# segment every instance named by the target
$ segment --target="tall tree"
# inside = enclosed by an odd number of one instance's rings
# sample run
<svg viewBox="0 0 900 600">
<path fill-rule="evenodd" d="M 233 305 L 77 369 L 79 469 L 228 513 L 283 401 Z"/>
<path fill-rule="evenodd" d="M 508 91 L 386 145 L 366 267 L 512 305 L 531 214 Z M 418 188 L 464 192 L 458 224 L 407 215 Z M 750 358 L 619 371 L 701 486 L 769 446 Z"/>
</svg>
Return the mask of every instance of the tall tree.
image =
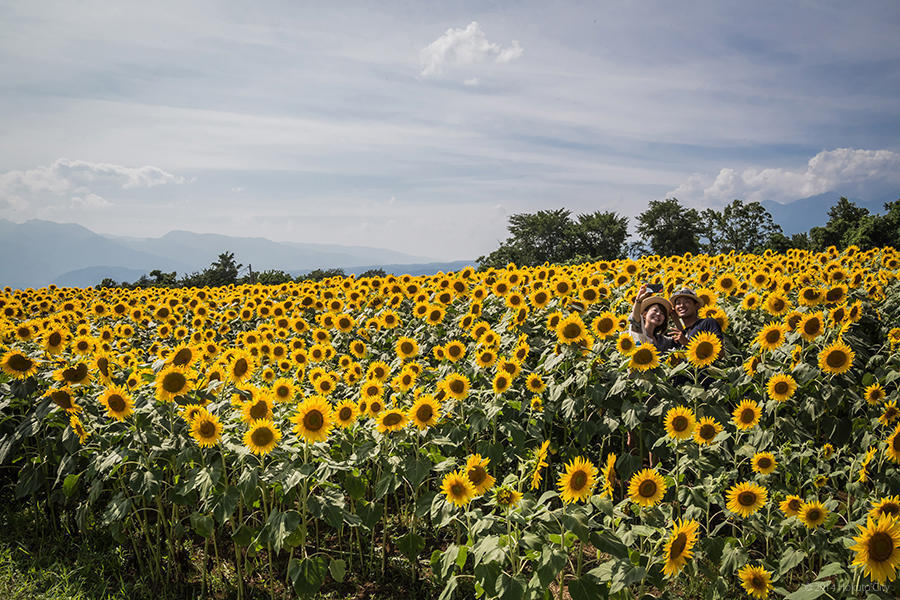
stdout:
<svg viewBox="0 0 900 600">
<path fill-rule="evenodd" d="M 832 246 L 842 249 L 853 243 L 852 238 L 856 230 L 865 225 L 869 212 L 866 208 L 860 207 L 842 196 L 835 205 L 828 210 L 829 220 L 824 227 L 814 227 L 809 231 L 812 250 L 820 251 Z"/>
<path fill-rule="evenodd" d="M 701 214 L 701 223 L 697 230 L 706 241 L 701 245 L 704 251 L 711 254 L 726 253 L 732 250 L 743 253 L 759 252 L 772 246 L 773 236 L 782 233 L 781 227 L 775 223 L 771 214 L 758 202 L 745 203 L 736 199 L 719 211 L 706 208 Z"/>
<path fill-rule="evenodd" d="M 700 215 L 696 210 L 683 207 L 675 197 L 661 201 L 650 201 L 648 209 L 638 216 L 639 225 L 637 230 L 645 244 L 652 253 L 664 256 L 682 254 L 688 252 L 697 253 L 700 249 L 698 230 L 700 226 Z"/>
<path fill-rule="evenodd" d="M 605 212 L 598 211 L 588 214 L 580 214 L 574 228 L 575 249 L 577 254 L 599 259 L 610 260 L 624 258 L 626 254 L 626 241 L 628 234 L 628 219 L 609 211 Z"/>
</svg>

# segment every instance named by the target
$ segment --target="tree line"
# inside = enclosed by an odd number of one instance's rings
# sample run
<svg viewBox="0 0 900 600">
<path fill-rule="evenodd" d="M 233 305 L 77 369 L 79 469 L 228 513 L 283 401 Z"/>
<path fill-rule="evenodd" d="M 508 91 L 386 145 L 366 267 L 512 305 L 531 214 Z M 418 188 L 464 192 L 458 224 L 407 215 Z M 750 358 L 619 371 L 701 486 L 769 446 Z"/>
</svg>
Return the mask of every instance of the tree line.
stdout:
<svg viewBox="0 0 900 600">
<path fill-rule="evenodd" d="M 675 198 L 651 201 L 646 210 L 636 218 L 638 241 L 629 241 L 628 218 L 611 211 L 599 211 L 574 217 L 569 210 L 561 209 L 516 214 L 509 217 L 509 237 L 494 251 L 477 259 L 480 269 L 504 267 L 511 262 L 521 266 L 588 260 L 611 260 L 650 254 L 665 256 L 693 253 L 761 253 L 768 249 L 780 252 L 793 248 L 820 251 L 832 246 L 842 249 L 853 244 L 863 250 L 874 247 L 894 246 L 900 238 L 900 200 L 886 203 L 884 215 L 873 214 L 842 196 L 828 211 L 829 220 L 824 226 L 811 228 L 808 232 L 786 236 L 767 209 L 758 202 L 745 203 L 737 198 L 720 210 L 686 208 Z"/>
<path fill-rule="evenodd" d="M 313 280 L 317 281 L 336 276 L 346 276 L 342 268 L 318 269 L 294 277 L 282 270 L 274 269 L 254 272 L 251 265 L 245 266 L 236 262 L 234 253 L 225 251 L 205 269 L 178 277 L 176 272 L 165 272 L 159 269 L 154 269 L 134 282 L 117 282 L 110 278 L 104 278 L 99 287 L 145 288 L 150 287 L 214 287 L 230 285 L 251 284 L 278 285 L 285 283 Z M 384 269 L 371 269 L 360 274 L 359 277 L 377 277 L 386 275 Z"/>
</svg>

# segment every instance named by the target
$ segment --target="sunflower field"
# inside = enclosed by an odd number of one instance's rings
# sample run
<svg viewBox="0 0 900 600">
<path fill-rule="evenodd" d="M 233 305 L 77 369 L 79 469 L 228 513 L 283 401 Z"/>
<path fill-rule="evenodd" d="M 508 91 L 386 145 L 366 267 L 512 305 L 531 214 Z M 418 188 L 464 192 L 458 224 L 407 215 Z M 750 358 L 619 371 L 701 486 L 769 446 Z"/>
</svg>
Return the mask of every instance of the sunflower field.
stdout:
<svg viewBox="0 0 900 600">
<path fill-rule="evenodd" d="M 121 546 L 141 582 L 162 592 L 186 585 L 203 597 L 212 572 L 226 573 L 235 597 L 349 596 L 368 581 L 400 581 L 410 596 L 444 598 L 792 598 L 898 597 L 900 558 L 900 356 L 900 254 L 890 248 L 864 251 L 851 247 L 844 251 L 682 256 L 450 273 L 422 277 L 334 278 L 318 282 L 194 289 L 44 288 L 0 292 L 0 481 L 20 504 L 33 506 L 36 530 L 101 531 Z M 667 293 L 689 286 L 705 301 L 700 316 L 717 319 L 725 336 L 699 335 L 680 351 L 659 354 L 652 345 L 636 346 L 628 332 L 628 318 L 640 284 L 659 282 Z"/>
</svg>

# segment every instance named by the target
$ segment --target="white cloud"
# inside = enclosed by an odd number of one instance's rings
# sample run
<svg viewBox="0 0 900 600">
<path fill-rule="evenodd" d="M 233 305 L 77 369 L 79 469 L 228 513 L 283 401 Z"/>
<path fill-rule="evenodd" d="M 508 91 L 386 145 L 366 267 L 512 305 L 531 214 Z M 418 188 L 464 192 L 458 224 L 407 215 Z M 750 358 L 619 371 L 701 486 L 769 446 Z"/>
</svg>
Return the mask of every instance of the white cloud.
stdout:
<svg viewBox="0 0 900 600">
<path fill-rule="evenodd" d="M 493 61 L 497 63 L 508 63 L 523 56 L 524 50 L 517 40 L 513 40 L 508 47 L 502 48 L 499 44 L 488 41 L 484 33 L 477 22 L 473 21 L 467 27 L 458 29 L 450 28 L 445 33 L 422 50 L 420 57 L 423 68 L 421 74 L 425 76 L 439 75 L 443 70 L 444 65 L 469 65 Z"/>
<path fill-rule="evenodd" d="M 472 87 L 477 86 L 478 86 L 480 82 L 478 78 L 477 77 L 475 78 L 471 78 L 464 81 L 464 85 Z"/>
<path fill-rule="evenodd" d="M 871 150 L 840 148 L 821 152 L 809 160 L 805 170 L 792 170 L 780 168 L 747 169 L 722 168 L 714 178 L 694 173 L 682 184 L 668 193 L 666 197 L 675 197 L 687 203 L 706 206 L 725 203 L 735 199 L 741 199 L 748 202 L 770 200 L 785 203 L 849 186 L 886 182 L 894 184 L 900 183 L 900 154 L 887 150 Z"/>
<path fill-rule="evenodd" d="M 117 187 L 122 189 L 149 188 L 170 183 L 179 184 L 185 182 L 184 178 L 173 175 L 157 167 L 151 166 L 143 166 L 135 168 L 108 163 L 93 163 L 85 161 L 61 158 L 49 165 L 41 166 L 28 170 L 13 170 L 0 174 L 0 192 L 24 191 L 33 193 L 46 192 L 60 195 L 72 192 L 83 193 L 91 186 L 100 185 Z"/>
</svg>

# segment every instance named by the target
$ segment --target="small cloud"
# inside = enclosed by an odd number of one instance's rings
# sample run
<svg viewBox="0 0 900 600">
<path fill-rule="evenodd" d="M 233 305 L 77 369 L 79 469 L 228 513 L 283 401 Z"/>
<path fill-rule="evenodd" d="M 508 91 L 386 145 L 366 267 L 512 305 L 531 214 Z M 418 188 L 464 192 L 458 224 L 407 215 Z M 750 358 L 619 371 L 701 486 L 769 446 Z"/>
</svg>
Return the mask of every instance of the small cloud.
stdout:
<svg viewBox="0 0 900 600">
<path fill-rule="evenodd" d="M 112 206 L 112 203 L 108 201 L 103 197 L 93 193 L 89 193 L 82 196 L 73 196 L 71 199 L 71 207 L 78 209 L 94 210 L 106 208 Z"/>
<path fill-rule="evenodd" d="M 479 85 L 479 80 L 477 77 L 475 78 L 468 79 L 464 81 L 464 85 L 473 87 Z"/>
<path fill-rule="evenodd" d="M 488 41 L 484 33 L 477 22 L 473 21 L 467 27 L 457 29 L 451 28 L 421 51 L 420 58 L 423 68 L 421 72 L 423 76 L 440 75 L 445 65 L 469 65 L 493 61 L 497 63 L 508 63 L 523 56 L 524 50 L 519 43 L 514 39 L 507 48 L 502 48 L 499 44 Z"/>
<path fill-rule="evenodd" d="M 243 187 L 232 187 L 231 190 L 234 193 L 240 193 L 244 191 L 246 189 Z"/>
<path fill-rule="evenodd" d="M 722 168 L 715 177 L 693 174 L 682 184 L 668 193 L 666 197 L 675 197 L 687 202 L 705 206 L 726 203 L 734 199 L 741 199 L 748 202 L 770 200 L 785 203 L 838 189 L 845 186 L 886 182 L 896 184 L 900 183 L 900 154 L 886 150 L 869 150 L 841 148 L 821 152 L 809 160 L 805 170 L 791 170 L 780 168 L 757 169 L 749 168 L 740 171 L 732 168 Z"/>
</svg>

